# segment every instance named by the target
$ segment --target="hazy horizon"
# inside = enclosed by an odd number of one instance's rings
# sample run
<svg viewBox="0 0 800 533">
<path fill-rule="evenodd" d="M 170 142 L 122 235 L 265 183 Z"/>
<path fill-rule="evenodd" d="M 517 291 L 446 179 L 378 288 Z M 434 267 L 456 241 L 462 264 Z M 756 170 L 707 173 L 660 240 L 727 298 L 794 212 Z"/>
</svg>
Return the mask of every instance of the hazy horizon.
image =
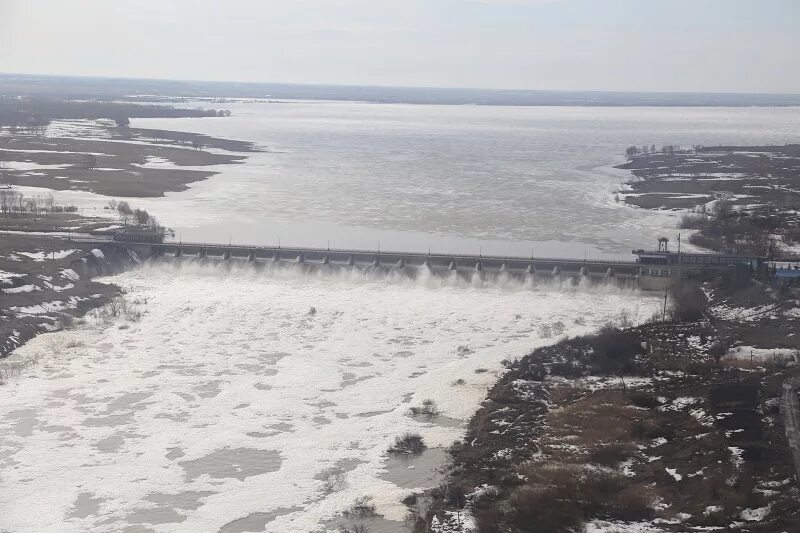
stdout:
<svg viewBox="0 0 800 533">
<path fill-rule="evenodd" d="M 656 95 L 661 94 L 689 95 L 696 94 L 719 95 L 755 95 L 800 96 L 800 89 L 794 92 L 764 91 L 759 92 L 730 90 L 706 91 L 684 90 L 635 90 L 591 88 L 584 89 L 564 88 L 541 89 L 534 87 L 497 87 L 475 86 L 419 85 L 330 83 L 321 82 L 267 81 L 251 81 L 232 79 L 223 80 L 156 77 L 53 74 L 40 72 L 12 72 L 0 71 L 0 77 L 56 78 L 78 80 L 128 81 L 190 83 L 229 85 L 323 87 L 428 90 L 437 90 L 503 92 L 549 93 L 579 93 Z"/>
<path fill-rule="evenodd" d="M 800 94 L 800 56 L 792 52 L 800 43 L 794 24 L 800 17 L 800 4 L 790 0 L 769 0 L 762 2 L 707 0 L 650 3 L 646 9 L 633 0 L 598 3 L 587 0 L 422 0 L 371 2 L 364 0 L 303 0 L 287 3 L 236 0 L 223 4 L 202 0 L 115 2 L 100 1 L 1 0 L 0 11 L 0 72 L 138 79 L 383 87 L 474 88 L 497 90 L 783 94 Z"/>
</svg>

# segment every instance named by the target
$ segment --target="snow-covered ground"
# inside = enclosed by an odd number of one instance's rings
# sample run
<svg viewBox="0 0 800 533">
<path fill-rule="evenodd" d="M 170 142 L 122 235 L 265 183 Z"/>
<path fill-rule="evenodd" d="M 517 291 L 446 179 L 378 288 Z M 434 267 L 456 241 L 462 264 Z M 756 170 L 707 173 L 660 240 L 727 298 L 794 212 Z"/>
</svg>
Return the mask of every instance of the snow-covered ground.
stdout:
<svg viewBox="0 0 800 533">
<path fill-rule="evenodd" d="M 800 352 L 798 350 L 782 348 L 772 348 L 766 349 L 749 346 L 736 346 L 728 350 L 725 357 L 737 359 L 750 360 L 760 362 L 764 362 L 772 360 L 780 360 L 797 361 Z"/>
<path fill-rule="evenodd" d="M 430 278 L 417 279 L 365 278 L 364 273 L 303 274 L 292 268 L 258 271 L 245 264 L 226 269 L 186 262 L 181 265 L 153 265 L 109 279 L 126 289 L 128 305 L 146 311 L 139 321 L 89 319 L 80 329 L 41 335 L 14 353 L 9 361 L 26 370 L 3 385 L 0 415 L 0 513 L 3 528 L 18 532 L 75 531 L 120 531 L 133 524 L 159 531 L 215 531 L 236 519 L 270 517 L 266 531 L 313 531 L 359 498 L 369 494 L 387 519 L 402 520 L 405 511 L 399 501 L 408 491 L 385 478 L 385 452 L 396 436 L 410 430 L 422 434 L 428 446 L 448 446 L 462 431 L 449 420 L 444 426 L 407 416 L 408 408 L 432 398 L 446 417 L 467 420 L 480 404 L 496 374 L 475 369 L 501 370 L 501 360 L 522 356 L 536 346 L 556 341 L 556 337 L 539 338 L 540 325 L 562 323 L 570 336 L 594 329 L 626 310 L 635 321 L 651 316 L 660 300 L 614 288 L 574 289 L 522 286 L 514 282 L 481 285 Z M 340 483 L 326 489 L 325 474 L 338 465 L 346 472 Z"/>
<path fill-rule="evenodd" d="M 20 252 L 15 252 L 16 254 L 21 255 L 38 262 L 43 262 L 49 259 L 53 260 L 58 259 L 62 259 L 77 251 L 74 249 L 66 249 L 68 250 L 63 250 L 51 252 L 28 252 L 24 251 Z"/>
</svg>

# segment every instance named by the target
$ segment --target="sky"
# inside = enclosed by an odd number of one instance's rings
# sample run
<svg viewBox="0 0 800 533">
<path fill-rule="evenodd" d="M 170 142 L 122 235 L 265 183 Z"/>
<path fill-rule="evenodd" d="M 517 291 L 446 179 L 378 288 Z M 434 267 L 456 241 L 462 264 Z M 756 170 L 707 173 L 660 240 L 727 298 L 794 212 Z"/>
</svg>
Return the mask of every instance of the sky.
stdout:
<svg viewBox="0 0 800 533">
<path fill-rule="evenodd" d="M 0 72 L 144 78 L 365 85 L 567 90 L 770 92 L 800 93 L 800 0 L 0 0 Z"/>
</svg>

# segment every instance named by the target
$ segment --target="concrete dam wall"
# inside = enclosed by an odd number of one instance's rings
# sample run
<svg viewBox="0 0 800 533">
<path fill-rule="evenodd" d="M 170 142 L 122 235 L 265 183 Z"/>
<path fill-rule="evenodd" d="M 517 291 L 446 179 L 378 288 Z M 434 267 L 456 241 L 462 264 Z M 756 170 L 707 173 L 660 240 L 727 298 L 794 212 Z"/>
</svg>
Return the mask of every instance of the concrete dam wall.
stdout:
<svg viewBox="0 0 800 533">
<path fill-rule="evenodd" d="M 191 243 L 125 243 L 126 247 L 136 252 L 140 258 L 181 258 L 198 260 L 243 261 L 255 264 L 290 265 L 301 266 L 306 269 L 347 268 L 396 272 L 415 278 L 422 271 L 436 275 L 456 275 L 469 279 L 480 277 L 506 276 L 515 277 L 573 278 L 616 283 L 625 286 L 638 286 L 640 275 L 640 265 L 635 262 L 568 259 L 564 258 L 532 258 L 497 256 L 484 256 L 453 254 L 432 254 L 383 251 L 322 249 L 294 247 L 261 247 Z"/>
</svg>

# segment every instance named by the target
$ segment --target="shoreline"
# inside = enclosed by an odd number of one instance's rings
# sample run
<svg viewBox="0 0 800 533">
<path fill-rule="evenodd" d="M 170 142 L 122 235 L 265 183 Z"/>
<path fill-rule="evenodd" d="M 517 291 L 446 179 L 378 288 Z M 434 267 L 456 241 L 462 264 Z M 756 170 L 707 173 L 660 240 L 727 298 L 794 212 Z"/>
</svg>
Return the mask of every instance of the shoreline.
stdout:
<svg viewBox="0 0 800 533">
<path fill-rule="evenodd" d="M 800 290 L 773 278 L 769 271 L 759 274 L 740 272 L 719 276 L 702 275 L 688 282 L 705 293 L 702 313 L 570 339 L 537 350 L 508 365 L 508 372 L 492 387 L 482 408 L 471 418 L 466 437 L 449 449 L 453 458 L 444 485 L 427 493 L 433 503 L 409 509 L 417 531 L 466 531 L 465 527 L 496 531 L 537 523 L 553 530 L 585 527 L 594 532 L 629 531 L 680 531 L 703 528 L 755 531 L 794 530 L 800 523 L 791 511 L 800 488 L 795 477 L 796 434 L 787 438 L 779 405 L 796 392 L 800 346 Z M 711 221 L 697 227 L 691 243 L 711 249 L 726 249 L 708 238 L 718 223 L 741 236 L 741 225 L 765 212 L 791 213 L 797 207 L 779 193 L 736 195 L 769 179 L 796 187 L 800 179 L 799 166 L 764 153 L 794 151 L 798 146 L 779 147 L 724 147 L 654 153 L 636 157 L 616 168 L 631 170 L 639 180 L 627 183 L 635 193 L 625 195 L 625 204 L 644 209 L 696 209 Z M 790 223 L 745 233 L 739 245 L 749 252 L 764 231 L 788 241 Z M 719 178 L 704 180 L 698 166 L 705 172 L 737 172 L 735 192 L 719 195 Z M 758 172 L 759 177 L 746 176 L 736 164 Z M 729 202 L 740 213 L 731 217 L 723 208 Z M 594 476 L 604 488 L 597 493 L 591 484 Z M 706 204 L 714 202 L 714 211 L 706 215 Z M 782 172 L 771 174 L 780 159 Z M 720 152 L 728 166 L 720 168 Z M 750 159 L 758 151 L 755 168 Z"/>
<path fill-rule="evenodd" d="M 113 127 L 100 121 L 79 120 L 89 131 L 76 135 L 64 135 L 67 131 L 58 131 L 61 126 L 75 123 L 55 121 L 50 127 L 56 131 L 56 136 L 0 132 L 0 181 L 12 185 L 43 188 L 59 191 L 84 191 L 111 197 L 163 197 L 166 193 L 185 191 L 192 184 L 220 173 L 213 167 L 221 165 L 241 164 L 251 153 L 262 151 L 251 142 L 226 139 L 185 132 L 142 128 Z"/>
<path fill-rule="evenodd" d="M 741 522 L 734 530 L 762 531 L 791 530 L 800 524 L 791 512 L 798 491 L 794 473 L 795 468 L 777 408 L 784 380 L 798 373 L 795 365 L 800 346 L 763 352 L 796 354 L 784 361 L 742 359 L 726 346 L 734 343 L 758 345 L 771 337 L 759 330 L 771 322 L 769 316 L 749 325 L 725 313 L 735 302 L 743 303 L 738 290 L 719 286 L 711 293 L 709 321 L 657 323 L 570 339 L 537 350 L 511 365 L 490 391 L 482 407 L 471 420 L 466 437 L 452 447 L 447 484 L 431 492 L 433 504 L 416 517 L 419 532 L 436 518 L 443 531 L 459 531 L 455 512 L 461 505 L 461 522 L 484 528 L 520 525 L 519 520 L 549 524 L 555 530 L 587 524 L 592 531 L 642 530 L 653 531 L 683 531 L 687 528 L 727 526 Z M 576 479 L 593 469 L 607 473 L 610 493 L 592 493 L 568 509 L 558 507 L 559 498 L 587 488 L 560 482 L 560 474 Z M 619 368 L 612 358 L 598 364 L 598 356 L 612 349 L 629 351 Z M 784 326 L 784 337 L 800 324 L 795 318 Z M 551 493 L 550 487 L 562 483 L 564 493 Z M 796 299 L 787 300 L 789 307 L 799 305 Z M 758 492 L 767 485 L 777 489 Z M 710 513 L 706 507 L 720 504 Z"/>
<path fill-rule="evenodd" d="M 0 361 L 38 334 L 56 331 L 66 328 L 92 310 L 105 306 L 120 293 L 117 286 L 92 281 L 95 277 L 120 272 L 135 265 L 135 261 L 126 253 L 120 253 L 120 249 L 108 241 L 99 240 L 95 243 L 78 243 L 63 235 L 38 235 L 23 231 L 10 234 L 0 230 L 0 291 L 2 302 L 0 309 Z"/>
</svg>

